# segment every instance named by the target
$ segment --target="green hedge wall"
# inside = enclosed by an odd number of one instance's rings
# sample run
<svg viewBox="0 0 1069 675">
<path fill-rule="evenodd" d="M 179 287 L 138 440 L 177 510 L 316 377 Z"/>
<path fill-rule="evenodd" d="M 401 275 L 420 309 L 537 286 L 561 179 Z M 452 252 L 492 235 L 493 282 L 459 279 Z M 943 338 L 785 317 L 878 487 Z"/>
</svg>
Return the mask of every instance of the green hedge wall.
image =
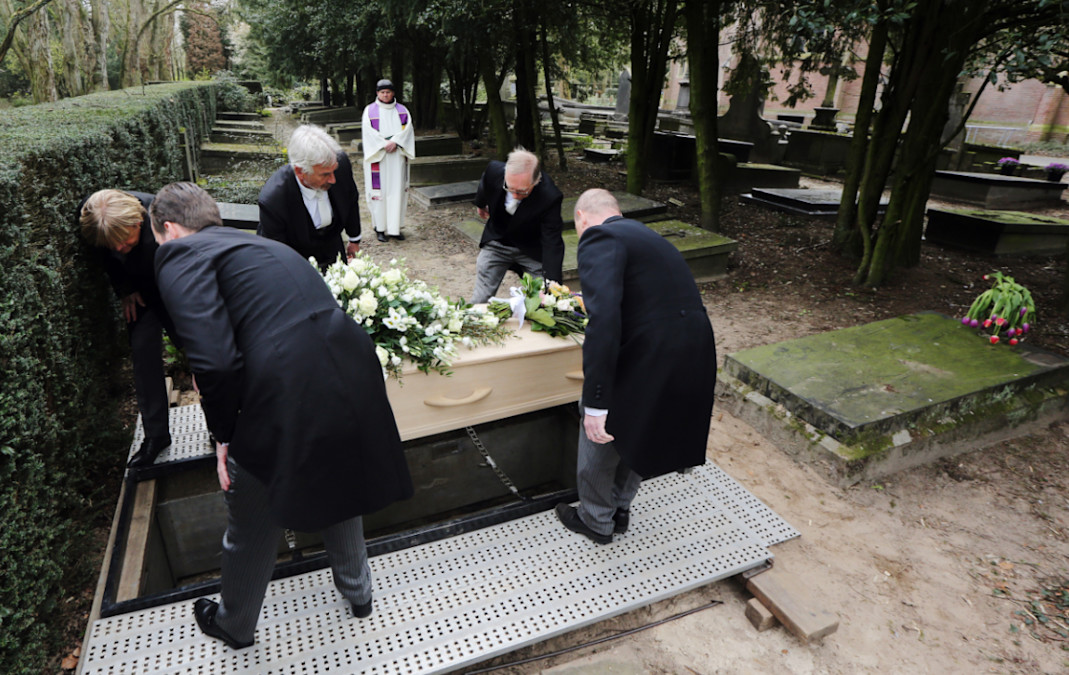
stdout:
<svg viewBox="0 0 1069 675">
<path fill-rule="evenodd" d="M 85 555 L 92 518 L 111 512 L 100 477 L 111 474 L 119 481 L 131 434 L 121 428 L 117 405 L 130 384 L 121 374 L 128 349 L 119 309 L 102 269 L 94 261 L 75 224 L 75 212 L 82 197 L 106 187 L 154 192 L 167 183 L 184 179 L 184 150 L 178 139 L 184 127 L 198 148 L 215 116 L 215 85 L 208 83 L 173 83 L 79 97 L 54 103 L 0 111 L 0 571 L 0 673 L 39 672 L 64 639 L 60 617 L 68 597 L 90 584 L 97 571 Z"/>
</svg>

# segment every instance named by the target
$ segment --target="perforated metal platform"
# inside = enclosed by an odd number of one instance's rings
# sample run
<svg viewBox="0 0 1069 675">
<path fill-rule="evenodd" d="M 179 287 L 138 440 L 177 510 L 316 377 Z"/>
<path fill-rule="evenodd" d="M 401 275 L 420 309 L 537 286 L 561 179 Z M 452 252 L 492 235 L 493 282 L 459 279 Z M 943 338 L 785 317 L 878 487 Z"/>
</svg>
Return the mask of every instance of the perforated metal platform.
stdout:
<svg viewBox="0 0 1069 675">
<path fill-rule="evenodd" d="M 200 458 L 214 454 L 214 449 L 210 446 L 209 435 L 201 406 L 197 404 L 169 408 L 169 423 L 172 445 L 161 453 L 155 460 L 155 466 L 181 461 Z M 139 448 L 145 437 L 141 416 L 139 414 L 128 458 L 132 456 Z"/>
<path fill-rule="evenodd" d="M 329 569 L 271 582 L 251 649 L 234 651 L 200 633 L 189 601 L 95 621 L 81 665 L 86 674 L 173 673 L 435 673 L 452 671 L 747 570 L 772 557 L 766 547 L 798 535 L 794 529 L 716 466 L 708 463 L 685 475 L 673 474 L 645 481 L 632 508 L 631 529 L 609 546 L 599 546 L 563 528 L 551 511 L 370 559 L 374 581 L 374 612 L 369 619 L 352 619 L 347 604 L 333 587 Z"/>
</svg>

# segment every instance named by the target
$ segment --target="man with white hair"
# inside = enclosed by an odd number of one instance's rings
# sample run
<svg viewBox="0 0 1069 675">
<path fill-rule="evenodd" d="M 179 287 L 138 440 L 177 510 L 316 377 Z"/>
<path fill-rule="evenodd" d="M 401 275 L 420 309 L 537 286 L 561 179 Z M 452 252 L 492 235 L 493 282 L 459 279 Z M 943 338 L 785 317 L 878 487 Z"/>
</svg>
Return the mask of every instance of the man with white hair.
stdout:
<svg viewBox="0 0 1069 675">
<path fill-rule="evenodd" d="M 401 231 L 407 209 L 409 178 L 409 159 L 415 159 L 415 139 L 411 115 L 407 108 L 396 100 L 393 82 L 384 78 L 377 83 L 376 99 L 364 109 L 362 120 L 362 141 L 364 156 L 365 195 L 377 239 L 385 243 L 389 237 L 402 241 L 406 238 Z"/>
<path fill-rule="evenodd" d="M 258 199 L 260 218 L 257 234 L 285 243 L 306 258 L 313 257 L 322 270 L 340 258 L 351 258 L 360 249 L 361 229 L 357 190 L 350 161 L 336 141 L 322 129 L 313 125 L 302 125 L 292 133 L 288 147 L 289 164 L 278 169 L 268 180 L 262 189 Z M 348 235 L 348 244 L 342 243 L 342 230 Z"/>
<path fill-rule="evenodd" d="M 615 198 L 605 189 L 584 191 L 575 205 L 575 224 L 579 236 L 578 267 L 588 318 L 583 347 L 583 384 L 577 466 L 578 508 L 562 502 L 555 511 L 563 526 L 600 544 L 610 544 L 614 534 L 625 534 L 630 524 L 630 506 L 642 479 L 704 463 L 714 394 L 716 359 L 713 330 L 691 272 L 680 252 L 660 235 L 638 221 L 623 218 Z"/>
<path fill-rule="evenodd" d="M 510 269 L 518 273 L 528 272 L 533 275 L 561 282 L 564 251 L 561 210 L 563 195 L 550 178 L 540 170 L 538 157 L 520 146 L 509 154 L 506 162 L 492 161 L 484 172 L 474 201 L 479 217 L 487 221 L 481 238 L 472 303 L 484 303 L 495 294 L 506 272 Z"/>
</svg>

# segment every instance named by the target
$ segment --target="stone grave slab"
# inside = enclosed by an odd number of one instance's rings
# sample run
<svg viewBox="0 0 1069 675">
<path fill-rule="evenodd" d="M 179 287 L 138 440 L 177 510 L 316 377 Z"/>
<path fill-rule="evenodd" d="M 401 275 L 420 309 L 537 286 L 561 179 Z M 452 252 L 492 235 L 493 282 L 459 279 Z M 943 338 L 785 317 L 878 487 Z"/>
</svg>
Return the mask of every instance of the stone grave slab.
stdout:
<svg viewBox="0 0 1069 675">
<path fill-rule="evenodd" d="M 261 120 L 231 120 L 218 118 L 213 122 L 213 127 L 232 129 L 257 130 L 264 130 L 265 127 Z"/>
<path fill-rule="evenodd" d="M 936 171 L 931 190 L 931 197 L 975 205 L 987 209 L 1021 209 L 1057 206 L 1062 202 L 1062 194 L 1066 186 L 1057 182 L 997 174 L 950 171 Z"/>
<path fill-rule="evenodd" d="M 471 203 L 475 196 L 479 183 L 479 179 L 445 184 L 424 186 L 411 189 L 410 194 L 414 201 L 425 208 L 432 209 L 462 203 Z"/>
<path fill-rule="evenodd" d="M 812 216 L 835 216 L 838 211 L 842 193 L 841 189 L 833 189 L 821 190 L 800 188 L 796 189 L 762 188 L 753 188 L 748 194 L 742 195 L 743 201 L 787 212 Z M 881 197 L 878 212 L 882 213 L 887 207 L 888 197 Z"/>
<path fill-rule="evenodd" d="M 463 152 L 463 142 L 457 134 L 443 134 L 439 135 L 417 136 L 415 140 L 415 157 L 458 156 Z M 363 154 L 362 142 L 356 144 L 358 154 Z"/>
<path fill-rule="evenodd" d="M 202 143 L 201 148 L 199 169 L 207 174 L 226 170 L 239 163 L 246 162 L 281 163 L 285 160 L 282 148 L 232 143 Z"/>
<path fill-rule="evenodd" d="M 341 145 L 347 145 L 362 138 L 362 122 L 345 122 L 343 123 L 327 124 L 324 127 L 327 132 L 332 134 Z"/>
<path fill-rule="evenodd" d="M 259 212 L 259 206 L 252 204 L 244 204 L 224 202 L 217 202 L 224 226 L 226 226 L 255 232 L 258 226 Z"/>
<path fill-rule="evenodd" d="M 726 276 L 728 255 L 739 247 L 737 242 L 712 232 L 675 220 L 646 223 L 646 225 L 666 238 L 681 252 L 692 272 L 696 281 L 710 281 Z M 563 262 L 564 282 L 574 289 L 581 288 L 577 267 L 578 236 L 574 229 L 563 232 L 565 251 Z M 477 219 L 468 219 L 453 224 L 455 228 L 476 243 L 480 241 L 484 226 L 483 222 Z"/>
<path fill-rule="evenodd" d="M 934 313 L 918 313 L 750 349 L 728 355 L 718 381 L 719 402 L 798 459 L 814 464 L 828 478 L 842 486 L 875 478 L 1020 435 L 1069 411 L 1069 359 L 1027 345 L 992 345 L 955 319 Z"/>
<path fill-rule="evenodd" d="M 601 148 L 589 147 L 584 149 L 584 159 L 596 163 L 606 163 L 617 159 L 621 153 L 617 150 L 609 148 Z"/>
<path fill-rule="evenodd" d="M 995 255 L 1063 255 L 1069 240 L 1069 220 L 1017 211 L 1002 211 L 928 208 L 927 213 L 928 219 L 925 234 L 927 241 L 963 249 Z"/>
<path fill-rule="evenodd" d="M 611 191 L 617 201 L 624 217 L 645 222 L 661 219 L 667 212 L 667 205 L 663 203 L 622 191 Z M 564 228 L 569 229 L 574 229 L 574 208 L 579 196 L 565 197 L 562 203 L 562 217 Z"/>
<path fill-rule="evenodd" d="M 217 120 L 240 121 L 247 121 L 262 122 L 262 118 L 258 113 L 252 112 L 219 112 L 216 116 Z"/>
<path fill-rule="evenodd" d="M 335 107 L 314 111 L 301 113 L 301 121 L 305 123 L 323 125 L 328 123 L 347 122 L 361 122 L 363 111 L 363 106 L 351 106 L 347 107 Z"/>
<path fill-rule="evenodd" d="M 851 136 L 829 132 L 801 129 L 796 129 L 791 131 L 783 158 L 784 163 L 811 172 L 827 175 L 833 175 L 845 170 L 851 140 Z"/>
<path fill-rule="evenodd" d="M 275 145 L 276 140 L 273 134 L 265 129 L 239 129 L 223 127 L 213 127 L 210 134 L 211 142 L 216 143 L 264 144 Z"/>
<path fill-rule="evenodd" d="M 727 174 L 727 179 L 723 185 L 723 190 L 727 193 L 739 193 L 753 190 L 757 188 L 780 189 L 798 189 L 801 173 L 800 169 L 769 164 L 742 162 L 735 165 Z M 695 179 L 698 174 L 695 170 Z"/>
<path fill-rule="evenodd" d="M 410 186 L 417 186 L 435 185 L 480 179 L 490 160 L 485 157 L 448 156 L 440 156 L 422 157 L 418 156 L 409 162 L 410 178 Z"/>
</svg>

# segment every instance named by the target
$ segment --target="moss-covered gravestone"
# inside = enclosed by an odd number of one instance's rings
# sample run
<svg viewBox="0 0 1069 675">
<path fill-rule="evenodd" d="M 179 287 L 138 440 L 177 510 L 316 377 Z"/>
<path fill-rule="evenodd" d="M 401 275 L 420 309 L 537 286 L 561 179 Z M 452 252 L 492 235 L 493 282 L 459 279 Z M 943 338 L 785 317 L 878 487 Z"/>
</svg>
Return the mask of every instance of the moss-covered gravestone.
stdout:
<svg viewBox="0 0 1069 675">
<path fill-rule="evenodd" d="M 1026 433 L 1032 425 L 1069 410 L 1069 359 L 1027 346 L 991 345 L 957 320 L 933 313 L 920 313 L 750 349 L 727 356 L 718 384 L 722 405 L 751 424 L 771 440 L 800 459 L 817 465 L 829 477 L 843 485 L 874 478 Z"/>
</svg>

